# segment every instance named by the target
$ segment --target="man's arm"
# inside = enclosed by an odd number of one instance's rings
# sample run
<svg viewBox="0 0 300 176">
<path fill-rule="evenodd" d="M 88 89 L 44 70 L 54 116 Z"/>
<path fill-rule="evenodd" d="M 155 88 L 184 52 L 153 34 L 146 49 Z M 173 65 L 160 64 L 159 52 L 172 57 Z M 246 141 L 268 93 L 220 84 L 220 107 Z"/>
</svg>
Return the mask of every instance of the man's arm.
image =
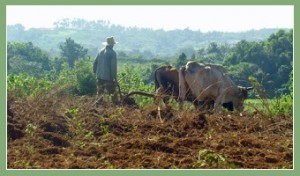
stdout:
<svg viewBox="0 0 300 176">
<path fill-rule="evenodd" d="M 117 59 L 116 54 L 114 51 L 111 57 L 111 79 L 117 81 Z"/>
<path fill-rule="evenodd" d="M 96 73 L 98 62 L 98 58 L 99 54 L 98 53 L 94 61 L 93 66 L 93 72 Z"/>
</svg>

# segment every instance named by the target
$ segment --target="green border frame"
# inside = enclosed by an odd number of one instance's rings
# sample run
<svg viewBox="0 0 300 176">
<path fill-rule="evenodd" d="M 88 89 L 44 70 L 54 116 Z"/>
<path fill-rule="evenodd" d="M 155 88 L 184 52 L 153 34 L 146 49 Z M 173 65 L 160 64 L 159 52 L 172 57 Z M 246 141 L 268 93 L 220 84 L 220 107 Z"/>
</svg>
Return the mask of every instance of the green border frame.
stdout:
<svg viewBox="0 0 300 176">
<path fill-rule="evenodd" d="M 294 170 L 212 170 L 7 170 L 6 167 L 6 5 L 294 5 L 294 86 L 294 90 L 299 90 L 299 72 L 295 69 L 299 64 L 299 60 L 295 59 L 295 58 L 300 57 L 299 50 L 295 50 L 295 48 L 299 48 L 300 39 L 298 35 L 299 34 L 300 0 L 246 0 L 241 2 L 240 0 L 227 0 L 226 2 L 221 0 L 201 0 L 200 2 L 196 0 L 187 0 L 183 1 L 175 0 L 149 0 L 145 1 L 131 0 L 123 1 L 125 0 L 112 0 L 104 2 L 100 2 L 96 0 L 75 1 L 67 0 L 7 0 L 0 0 L 0 33 L 1 37 L 0 44 L 0 99 L 4 101 L 0 105 L 0 145 L 0 175 L 10 176 L 11 175 L 15 176 L 20 175 L 52 175 L 101 175 L 105 176 L 118 175 L 157 175 L 157 176 L 161 175 L 165 176 L 170 175 L 174 176 L 185 175 L 193 176 L 194 175 L 218 175 L 222 176 L 227 175 L 251 175 L 255 176 L 260 175 L 260 176 L 269 175 L 275 176 L 290 175 L 288 176 L 298 175 L 299 169 L 299 158 L 299 153 L 295 149 L 299 149 L 299 141 L 296 141 L 295 139 L 299 138 L 299 129 L 295 128 L 294 129 Z M 294 127 L 299 125 L 299 119 L 295 117 L 300 114 L 300 110 L 296 105 L 300 101 L 296 98 L 298 93 L 294 91 Z"/>
</svg>

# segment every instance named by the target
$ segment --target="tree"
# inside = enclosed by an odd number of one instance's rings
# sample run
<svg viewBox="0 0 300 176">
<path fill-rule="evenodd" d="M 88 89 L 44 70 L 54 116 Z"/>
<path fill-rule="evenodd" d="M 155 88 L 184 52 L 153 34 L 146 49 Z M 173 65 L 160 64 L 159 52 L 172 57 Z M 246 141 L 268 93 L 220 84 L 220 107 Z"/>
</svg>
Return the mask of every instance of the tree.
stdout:
<svg viewBox="0 0 300 176">
<path fill-rule="evenodd" d="M 217 43 L 215 42 L 211 42 L 206 50 L 206 51 L 208 54 L 211 53 L 215 53 L 220 54 L 221 51 L 220 50 L 218 47 Z"/>
<path fill-rule="evenodd" d="M 186 57 L 185 53 L 182 52 L 178 58 L 177 57 L 176 64 L 177 69 L 178 68 L 186 64 L 187 62 L 187 55 Z"/>
<path fill-rule="evenodd" d="M 184 46 L 179 49 L 178 54 L 183 53 L 185 54 L 187 58 L 192 58 L 193 56 L 193 54 L 194 56 L 196 52 L 192 44 L 189 43 L 191 42 L 186 42 L 186 44 L 184 44 Z"/>
<path fill-rule="evenodd" d="M 79 44 L 74 41 L 73 39 L 69 38 L 67 38 L 65 42 L 60 44 L 59 49 L 60 47 L 61 52 L 61 56 L 66 59 L 70 67 L 70 68 L 74 68 L 74 62 L 80 58 L 86 58 L 88 50 L 84 48 Z"/>
<path fill-rule="evenodd" d="M 279 96 L 283 94 L 290 93 L 287 85 L 289 81 L 289 76 L 293 69 L 293 37 L 292 30 L 286 32 L 283 30 L 279 30 L 278 32 L 273 34 L 266 40 L 259 42 L 251 42 L 244 40 L 241 41 L 236 44 L 225 58 L 223 63 L 233 71 L 237 77 L 236 78 L 243 76 L 248 76 L 250 75 L 256 77 L 262 85 L 267 91 L 270 97 Z M 249 65 L 250 63 L 257 66 Z"/>
<path fill-rule="evenodd" d="M 26 73 L 32 76 L 39 76 L 43 73 L 50 70 L 50 62 L 49 55 L 38 47 L 36 47 L 30 42 L 26 43 L 18 42 L 8 42 L 7 48 L 8 72 L 9 74 L 13 74 Z"/>
</svg>

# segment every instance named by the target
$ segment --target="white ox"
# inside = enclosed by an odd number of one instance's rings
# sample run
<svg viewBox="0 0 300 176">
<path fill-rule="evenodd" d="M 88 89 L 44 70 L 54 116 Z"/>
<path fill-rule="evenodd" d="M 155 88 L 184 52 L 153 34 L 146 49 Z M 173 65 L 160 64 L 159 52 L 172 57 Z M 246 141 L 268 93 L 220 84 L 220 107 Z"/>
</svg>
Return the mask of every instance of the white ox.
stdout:
<svg viewBox="0 0 300 176">
<path fill-rule="evenodd" d="M 247 97 L 249 89 L 250 90 L 254 88 L 250 87 L 246 87 L 236 86 L 227 74 L 225 68 L 219 65 L 214 65 L 210 64 L 204 65 L 193 61 L 189 61 L 185 66 L 180 68 L 179 75 L 179 100 L 185 100 L 187 92 L 190 90 L 195 97 L 197 97 L 197 100 L 201 102 L 207 99 L 211 99 L 215 101 L 214 108 L 215 110 L 219 110 L 221 106 L 228 103 L 232 104 L 232 108 L 230 110 L 236 109 L 240 111 L 243 109 L 243 102 Z"/>
</svg>

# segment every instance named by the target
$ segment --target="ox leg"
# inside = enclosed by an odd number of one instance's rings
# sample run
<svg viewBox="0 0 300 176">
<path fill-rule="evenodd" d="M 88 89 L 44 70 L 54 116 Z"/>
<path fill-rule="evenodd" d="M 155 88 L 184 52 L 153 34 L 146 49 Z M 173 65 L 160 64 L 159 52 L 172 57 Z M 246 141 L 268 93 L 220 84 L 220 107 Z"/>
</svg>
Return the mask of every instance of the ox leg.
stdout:
<svg viewBox="0 0 300 176">
<path fill-rule="evenodd" d="M 215 102 L 214 107 L 214 111 L 219 112 L 221 109 L 221 99 L 222 98 L 218 97 Z"/>
<path fill-rule="evenodd" d="M 185 67 L 181 67 L 179 71 L 179 94 L 178 98 L 179 106 L 180 110 L 183 109 L 183 103 L 186 98 L 187 91 L 188 89 L 186 84 L 185 75 Z"/>
<path fill-rule="evenodd" d="M 179 110 L 182 110 L 183 109 L 183 105 L 184 101 L 182 98 L 178 98 L 179 108 Z"/>
</svg>

